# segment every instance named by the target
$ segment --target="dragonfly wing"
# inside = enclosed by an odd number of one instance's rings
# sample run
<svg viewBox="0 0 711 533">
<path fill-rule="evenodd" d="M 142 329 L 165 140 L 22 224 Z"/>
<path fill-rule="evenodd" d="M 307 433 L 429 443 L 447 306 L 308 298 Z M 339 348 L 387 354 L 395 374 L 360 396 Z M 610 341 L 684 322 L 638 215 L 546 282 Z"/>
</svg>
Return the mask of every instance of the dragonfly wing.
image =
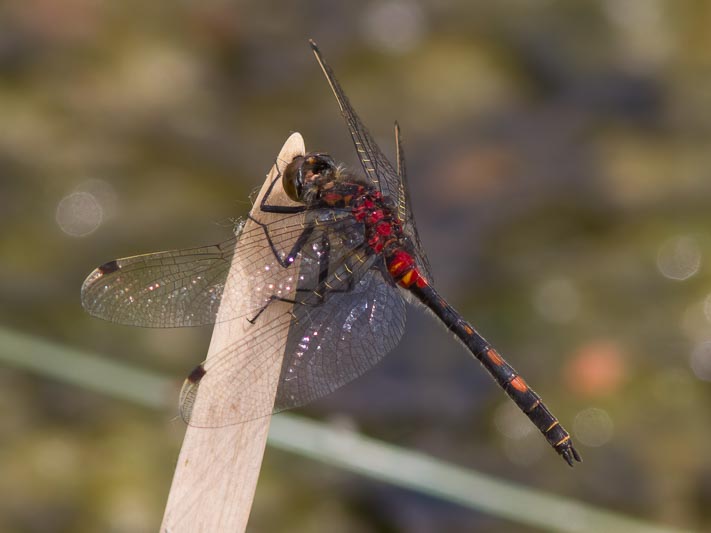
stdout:
<svg viewBox="0 0 711 533">
<path fill-rule="evenodd" d="M 383 195 L 397 201 L 399 192 L 397 181 L 397 175 L 392 165 L 381 151 L 369 132 L 356 113 L 336 78 L 331 68 L 325 61 L 314 41 L 310 41 L 313 52 L 337 100 L 339 107 L 346 122 L 360 161 L 366 175 L 378 188 Z M 383 178 L 386 176 L 394 176 L 395 180 Z"/>
<path fill-rule="evenodd" d="M 429 262 L 423 250 L 415 224 L 407 186 L 402 147 L 399 130 L 396 123 L 397 163 L 397 172 L 383 153 L 353 108 L 335 76 L 331 67 L 327 64 L 316 45 L 311 41 L 311 47 L 320 66 L 335 96 L 350 133 L 362 166 L 367 176 L 379 189 L 383 196 L 390 198 L 396 206 L 399 219 L 403 222 L 405 232 L 416 247 L 416 255 L 426 276 L 431 279 L 430 267 Z"/>
<path fill-rule="evenodd" d="M 367 254 L 362 225 L 349 218 L 334 221 L 326 230 L 320 226 L 311 234 L 298 259 L 298 271 L 289 277 L 294 283 L 289 287 L 293 300 L 270 300 L 267 311 L 254 316 L 251 324 L 241 323 L 243 335 L 218 353 L 212 355 L 187 378 L 181 394 L 180 414 L 191 425 L 201 427 L 220 427 L 265 416 L 272 412 L 303 405 L 327 394 L 362 374 L 391 350 L 402 336 L 405 320 L 405 304 L 397 288 L 380 274 L 384 267 L 382 256 Z M 270 293 L 263 284 L 259 293 L 265 302 L 278 287 L 273 286 Z M 193 409 L 199 389 L 201 408 Z M 313 212 L 305 221 L 314 222 L 310 217 L 323 218 Z"/>
<path fill-rule="evenodd" d="M 266 226 L 249 219 L 231 239 L 217 245 L 141 255 L 111 261 L 95 269 L 84 282 L 81 293 L 82 304 L 89 313 L 100 318 L 122 324 L 146 327 L 172 327 L 197 326 L 244 317 L 253 317 L 267 302 L 270 296 L 286 294 L 296 282 L 296 271 L 284 266 L 287 256 L 304 231 L 307 217 L 303 212 L 281 217 Z M 362 242 L 362 230 L 347 224 L 350 219 L 345 211 L 334 211 L 310 215 L 310 222 L 317 227 L 303 243 L 294 260 L 306 258 L 305 265 L 317 261 L 324 236 L 349 235 L 353 246 Z M 225 286 L 245 286 L 242 281 L 248 282 L 247 289 L 237 297 L 223 300 Z M 234 254 L 239 254 L 241 268 L 231 269 Z M 349 249 L 341 246 L 337 250 L 347 253 Z M 334 250 L 331 255 L 336 259 L 338 252 Z M 236 278 L 231 284 L 229 278 Z"/>
<path fill-rule="evenodd" d="M 236 242 L 236 236 L 223 243 L 211 246 L 146 254 L 119 259 L 105 263 L 93 271 L 83 283 L 81 291 L 82 306 L 93 316 L 121 324 L 148 327 L 167 327 L 196 326 L 214 323 L 222 296 Z"/>
<path fill-rule="evenodd" d="M 416 225 L 411 201 L 409 192 L 403 146 L 399 124 L 395 122 L 395 129 L 397 160 L 397 167 L 399 191 L 398 196 L 398 214 L 403 223 L 403 230 L 410 238 L 415 246 L 415 253 L 419 266 L 423 269 L 425 276 L 431 284 L 433 281 L 429 261 L 420 240 Z"/>
<path fill-rule="evenodd" d="M 374 268 L 367 271 L 350 291 L 332 293 L 324 305 L 312 307 L 300 306 L 295 312 L 288 338 L 274 410 L 279 411 L 307 404 L 330 393 L 361 375 L 377 363 L 398 344 L 404 331 L 406 312 L 405 303 L 397 288 L 384 280 L 380 271 Z"/>
<path fill-rule="evenodd" d="M 365 273 L 356 275 L 359 279 L 350 291 L 329 292 L 322 303 L 316 304 L 314 299 L 292 306 L 278 301 L 270 304 L 281 308 L 269 322 L 258 318 L 247 334 L 198 366 L 187 380 L 181 393 L 180 413 L 189 425 L 200 427 L 221 427 L 266 416 L 271 413 L 303 405 L 328 394 L 366 372 L 395 347 L 403 334 L 405 321 L 405 303 L 396 286 L 386 283 L 378 269 L 371 268 L 379 258 L 371 257 L 363 266 Z M 199 390 L 203 408 L 192 411 Z M 287 333 L 286 347 L 277 345 L 275 340 Z M 271 395 L 276 387 L 276 399 Z"/>
</svg>

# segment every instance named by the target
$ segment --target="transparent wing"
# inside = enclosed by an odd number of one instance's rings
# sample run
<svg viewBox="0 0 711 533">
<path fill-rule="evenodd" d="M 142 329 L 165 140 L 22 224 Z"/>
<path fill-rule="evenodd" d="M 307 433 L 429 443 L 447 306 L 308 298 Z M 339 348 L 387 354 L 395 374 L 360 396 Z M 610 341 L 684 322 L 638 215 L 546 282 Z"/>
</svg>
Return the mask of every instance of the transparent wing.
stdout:
<svg viewBox="0 0 711 533">
<path fill-rule="evenodd" d="M 284 216 L 269 225 L 260 225 L 251 220 L 239 228 L 236 236 L 220 244 L 210 246 L 140 255 L 111 261 L 95 269 L 84 282 L 81 293 L 82 304 L 89 313 L 100 318 L 122 324 L 146 327 L 170 327 L 197 326 L 215 323 L 229 276 L 244 276 L 251 289 L 239 296 L 240 306 L 222 309 L 219 320 L 229 320 L 259 312 L 271 295 L 287 294 L 296 282 L 296 272 L 288 267 L 287 259 L 309 222 L 317 226 L 303 241 L 293 262 L 306 257 L 313 264 L 322 252 L 320 247 L 324 241 L 335 241 L 340 234 L 339 244 L 347 237 L 351 241 L 330 251 L 332 261 L 338 261 L 340 257 L 362 242 L 362 230 L 348 223 L 353 221 L 347 212 L 329 210 L 308 215 L 302 213 Z M 249 271 L 230 272 L 231 259 L 236 252 L 251 266 Z M 267 246 L 264 238 L 268 233 L 271 245 Z"/>
<path fill-rule="evenodd" d="M 396 287 L 384 281 L 380 270 L 370 269 L 357 283 L 351 291 L 331 294 L 326 305 L 313 307 L 301 306 L 296 310 L 288 340 L 274 410 L 279 411 L 303 405 L 328 394 L 366 372 L 378 362 L 398 344 L 404 331 L 406 312 L 404 300 Z"/>
<path fill-rule="evenodd" d="M 399 187 L 397 175 L 391 164 L 381 151 L 367 129 L 357 115 L 336 78 L 331 68 L 325 61 L 314 41 L 310 41 L 314 54 L 334 94 L 347 125 L 359 158 L 367 177 L 375 184 L 383 195 L 397 201 L 399 192 Z"/>
<path fill-rule="evenodd" d="M 413 242 L 415 246 L 415 254 L 418 260 L 419 265 L 423 268 L 424 272 L 430 283 L 434 281 L 431 272 L 429 261 L 420 240 L 416 225 L 409 192 L 403 146 L 402 141 L 399 124 L 395 122 L 395 129 L 397 160 L 397 170 L 399 178 L 398 212 L 403 222 L 403 229 Z"/>
<path fill-rule="evenodd" d="M 114 260 L 101 265 L 90 274 L 83 283 L 81 293 L 82 306 L 93 316 L 121 324 L 149 327 L 169 327 L 196 326 L 214 323 L 222 296 L 236 242 L 236 236 L 223 243 L 211 246 L 146 254 Z"/>
<path fill-rule="evenodd" d="M 318 304 L 312 297 L 290 308 L 283 302 L 273 303 L 283 308 L 281 313 L 269 322 L 255 321 L 253 332 L 211 357 L 196 369 L 186 381 L 181 394 L 180 414 L 191 425 L 201 427 L 221 427 L 265 416 L 271 413 L 303 405 L 328 394 L 359 376 L 372 367 L 398 343 L 403 333 L 405 321 L 405 302 L 395 286 L 385 282 L 379 270 L 371 267 L 381 258 L 373 257 L 361 264 L 366 273 L 355 273 L 358 280 L 350 290 L 328 292 L 325 299 Z M 274 340 L 280 338 L 288 327 L 286 351 Z M 193 412 L 193 405 L 199 388 L 203 408 Z M 326 283 L 338 283 L 332 275 Z M 271 396 L 276 385 L 276 400 Z"/>
<path fill-rule="evenodd" d="M 429 262 L 424 252 L 417 232 L 407 189 L 402 148 L 400 141 L 399 128 L 396 124 L 396 141 L 398 145 L 398 171 L 395 170 L 390 162 L 380 149 L 352 106 L 336 78 L 331 68 L 324 59 L 315 43 L 310 41 L 315 56 L 335 96 L 350 133 L 362 166 L 367 176 L 379 189 L 383 196 L 388 197 L 395 203 L 399 219 L 403 222 L 405 232 L 416 247 L 416 255 L 427 277 L 431 279 Z"/>
</svg>

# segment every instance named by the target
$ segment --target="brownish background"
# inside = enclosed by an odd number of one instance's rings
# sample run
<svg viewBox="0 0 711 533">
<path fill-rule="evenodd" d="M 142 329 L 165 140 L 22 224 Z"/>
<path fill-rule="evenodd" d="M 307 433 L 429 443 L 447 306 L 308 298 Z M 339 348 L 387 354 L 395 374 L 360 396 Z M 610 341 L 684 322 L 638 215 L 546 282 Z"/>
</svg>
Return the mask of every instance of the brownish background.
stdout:
<svg viewBox="0 0 711 533">
<path fill-rule="evenodd" d="M 309 146 L 355 166 L 353 150 L 331 94 L 307 47 L 307 37 L 318 41 L 364 121 L 391 154 L 393 119 L 398 119 L 404 131 L 415 211 L 439 290 L 500 349 L 574 434 L 586 462 L 571 472 L 519 418 L 501 392 L 458 345 L 424 313 L 412 312 L 404 341 L 386 361 L 362 379 L 302 412 L 357 427 L 369 435 L 501 477 L 671 526 L 711 529 L 711 388 L 711 255 L 709 195 L 711 188 L 711 8 L 707 2 L 662 0 L 447 2 L 179 2 L 16 0 L 0 5 L 0 320 L 4 326 L 172 375 L 176 382 L 205 354 L 210 330 L 152 331 L 121 327 L 89 318 L 78 304 L 81 281 L 94 266 L 118 256 L 216 242 L 227 237 L 232 219 L 249 211 L 248 194 L 259 185 L 288 133 L 299 130 Z M 155 531 L 160 520 L 182 431 L 171 412 L 155 413 L 5 367 L 0 372 L 0 528 L 4 531 Z M 523 527 L 268 449 L 249 530 L 261 531 L 529 531 Z"/>
</svg>

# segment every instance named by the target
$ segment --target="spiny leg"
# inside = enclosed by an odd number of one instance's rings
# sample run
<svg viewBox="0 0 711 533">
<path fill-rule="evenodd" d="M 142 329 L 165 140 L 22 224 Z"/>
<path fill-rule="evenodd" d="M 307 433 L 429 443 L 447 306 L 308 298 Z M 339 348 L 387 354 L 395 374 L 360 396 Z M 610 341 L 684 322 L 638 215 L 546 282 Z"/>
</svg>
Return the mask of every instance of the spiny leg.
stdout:
<svg viewBox="0 0 711 533">
<path fill-rule="evenodd" d="M 347 281 L 347 288 L 335 288 L 328 282 L 331 278 L 330 271 L 330 242 L 327 235 L 322 233 L 321 246 L 322 252 L 319 256 L 319 274 L 318 283 L 316 288 L 296 287 L 297 293 L 306 293 L 315 295 L 318 301 L 309 301 L 308 296 L 301 300 L 285 298 L 275 295 L 270 296 L 270 297 L 263 307 L 259 309 L 254 317 L 247 319 L 250 323 L 254 324 L 257 319 L 266 309 L 269 305 L 275 301 L 280 301 L 297 305 L 319 306 L 323 303 L 327 293 L 342 293 L 349 292 L 354 288 L 355 284 L 353 273 L 349 268 L 346 277 L 340 277 L 337 272 L 332 275 L 340 282 Z"/>
<path fill-rule="evenodd" d="M 258 318 L 267 308 L 271 303 L 275 301 L 279 301 L 292 304 L 300 304 L 304 303 L 296 300 L 277 296 L 272 294 L 264 306 L 260 308 L 253 318 L 248 318 L 247 321 L 254 324 Z"/>
<path fill-rule="evenodd" d="M 257 220 L 249 214 L 248 218 L 260 226 L 263 230 L 271 250 L 274 256 L 282 267 L 287 268 L 295 262 L 296 257 L 310 237 L 315 228 L 315 224 L 311 223 L 307 224 L 302 232 L 294 243 L 291 249 L 283 260 L 272 240 L 267 225 Z"/>
</svg>

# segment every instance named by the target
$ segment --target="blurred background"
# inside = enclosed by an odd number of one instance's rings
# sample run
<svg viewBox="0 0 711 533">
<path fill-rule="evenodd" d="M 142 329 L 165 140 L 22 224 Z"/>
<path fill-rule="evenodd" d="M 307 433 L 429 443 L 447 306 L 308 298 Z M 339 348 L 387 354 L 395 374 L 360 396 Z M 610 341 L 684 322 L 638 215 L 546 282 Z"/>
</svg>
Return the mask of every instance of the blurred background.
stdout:
<svg viewBox="0 0 711 533">
<path fill-rule="evenodd" d="M 218 242 L 228 237 L 233 219 L 249 212 L 249 193 L 258 188 L 289 132 L 301 131 L 309 149 L 327 151 L 356 169 L 356 157 L 335 102 L 307 46 L 309 36 L 319 43 L 357 110 L 387 153 L 393 153 L 392 121 L 398 119 L 403 129 L 414 207 L 437 287 L 514 365 L 572 433 L 585 462 L 570 471 L 472 358 L 429 316 L 412 309 L 404 339 L 387 359 L 364 377 L 300 412 L 472 469 L 669 526 L 711 530 L 711 235 L 711 150 L 711 4 L 702 1 L 638 0 L 371 1 L 348 4 L 331 2 L 7 0 L 0 7 L 0 321 L 4 327 L 173 377 L 176 394 L 183 377 L 206 354 L 210 329 L 151 331 L 103 323 L 84 314 L 79 302 L 80 283 L 95 266 L 118 256 Z M 0 369 L 0 530 L 5 531 L 155 531 L 160 521 L 183 431 L 173 411 L 155 412 L 5 366 Z M 284 452 L 267 449 L 249 531 L 409 531 L 531 531 L 526 527 L 363 478 Z"/>
</svg>

